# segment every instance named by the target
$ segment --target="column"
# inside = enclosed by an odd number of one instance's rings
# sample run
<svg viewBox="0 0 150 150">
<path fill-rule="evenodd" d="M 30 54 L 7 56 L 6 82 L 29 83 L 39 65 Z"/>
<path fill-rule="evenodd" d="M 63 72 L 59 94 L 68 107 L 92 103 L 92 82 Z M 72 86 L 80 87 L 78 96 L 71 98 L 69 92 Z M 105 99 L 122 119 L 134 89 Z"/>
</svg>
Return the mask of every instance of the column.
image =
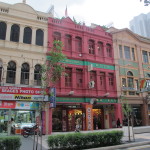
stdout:
<svg viewBox="0 0 150 150">
<path fill-rule="evenodd" d="M 109 90 L 109 77 L 108 72 L 104 72 L 106 73 L 106 92 L 110 91 Z"/>
<path fill-rule="evenodd" d="M 85 117 L 86 116 L 85 120 L 86 124 L 86 128 L 84 128 L 88 131 L 89 130 L 93 130 L 93 110 L 92 112 L 93 105 L 89 104 L 85 104 L 84 108 L 85 106 L 85 115 L 86 113 Z"/>
<path fill-rule="evenodd" d="M 95 41 L 95 56 L 98 56 L 98 43 L 99 42 Z"/>
<path fill-rule="evenodd" d="M 7 23 L 6 38 L 6 41 L 10 41 L 11 28 L 12 24 L 11 23 Z"/>
<path fill-rule="evenodd" d="M 32 45 L 35 45 L 36 37 L 36 28 L 33 28 L 32 31 Z"/>
<path fill-rule="evenodd" d="M 51 134 L 52 132 L 52 108 L 50 108 L 49 111 L 49 121 L 48 134 Z"/>
<path fill-rule="evenodd" d="M 30 68 L 29 79 L 29 85 L 34 85 L 34 67 L 32 67 Z"/>
<path fill-rule="evenodd" d="M 24 31 L 24 26 L 20 25 L 20 32 L 19 39 L 19 43 L 23 43 Z"/>
<path fill-rule="evenodd" d="M 76 74 L 76 68 L 72 68 L 72 85 L 73 89 L 76 89 L 77 85 Z"/>
<path fill-rule="evenodd" d="M 145 102 L 143 102 L 142 109 L 142 115 L 141 113 L 142 117 L 142 125 L 147 126 L 149 125 L 149 121 L 148 110 L 148 104 Z"/>
<path fill-rule="evenodd" d="M 104 43 L 103 48 L 103 50 L 104 58 L 108 57 L 107 56 L 107 43 Z"/>
<path fill-rule="evenodd" d="M 119 117 L 121 125 L 122 123 L 122 108 L 121 104 L 117 103 L 118 104 L 114 104 L 115 108 L 115 117 L 116 121 L 117 121 Z"/>
<path fill-rule="evenodd" d="M 15 79 L 16 83 L 15 81 L 16 84 L 20 84 L 21 78 L 21 66 L 17 66 L 16 71 L 16 81 Z"/>
<path fill-rule="evenodd" d="M 3 67 L 2 78 L 2 84 L 6 83 L 7 70 L 7 65 L 9 64 L 3 63 Z"/>
<path fill-rule="evenodd" d="M 74 35 L 72 35 L 72 52 L 76 52 L 75 45 L 76 42 L 74 41 L 76 40 Z"/>
<path fill-rule="evenodd" d="M 48 33 L 47 29 L 44 29 L 44 32 L 43 43 L 44 41 L 43 46 L 45 47 L 49 46 L 47 45 L 48 41 L 48 34 L 46 33 Z"/>
</svg>

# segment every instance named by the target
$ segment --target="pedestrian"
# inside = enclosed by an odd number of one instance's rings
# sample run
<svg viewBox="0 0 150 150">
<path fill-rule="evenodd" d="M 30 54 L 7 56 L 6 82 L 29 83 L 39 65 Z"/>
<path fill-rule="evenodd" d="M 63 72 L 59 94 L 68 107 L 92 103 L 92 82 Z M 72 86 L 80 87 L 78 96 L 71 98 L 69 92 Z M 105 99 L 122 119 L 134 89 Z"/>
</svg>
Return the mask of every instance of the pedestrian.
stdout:
<svg viewBox="0 0 150 150">
<path fill-rule="evenodd" d="M 15 122 L 13 118 L 12 117 L 10 122 L 11 130 L 11 134 L 15 134 Z"/>
<path fill-rule="evenodd" d="M 117 128 L 120 128 L 120 119 L 118 117 L 117 124 Z"/>
<path fill-rule="evenodd" d="M 76 121 L 75 132 L 80 132 L 80 125 L 81 121 L 79 117 Z"/>
</svg>

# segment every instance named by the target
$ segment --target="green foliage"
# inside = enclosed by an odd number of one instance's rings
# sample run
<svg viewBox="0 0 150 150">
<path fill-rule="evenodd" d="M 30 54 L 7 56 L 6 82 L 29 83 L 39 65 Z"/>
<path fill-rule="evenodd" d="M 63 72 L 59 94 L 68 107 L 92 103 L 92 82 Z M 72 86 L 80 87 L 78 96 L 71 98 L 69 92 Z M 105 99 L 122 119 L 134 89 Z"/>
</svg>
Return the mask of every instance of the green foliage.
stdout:
<svg viewBox="0 0 150 150">
<path fill-rule="evenodd" d="M 100 147 L 112 145 L 116 145 L 121 143 L 121 140 L 123 136 L 123 132 L 121 131 L 107 131 L 105 132 L 86 133 L 72 133 L 56 135 L 52 135 L 48 137 L 48 144 L 49 148 L 55 150 L 55 149 L 68 150 L 84 149 L 89 148 Z"/>
<path fill-rule="evenodd" d="M 21 145 L 21 142 L 20 137 L 14 136 L 10 136 L 6 137 L 0 137 L 0 150 L 19 150 Z"/>
<path fill-rule="evenodd" d="M 60 41 L 55 40 L 53 43 L 53 46 L 48 54 L 50 56 L 50 60 L 46 60 L 48 61 L 42 66 L 41 73 L 42 86 L 43 88 L 47 87 L 51 84 L 55 84 L 60 78 L 63 74 L 65 70 L 65 64 L 59 63 L 65 60 L 66 58 L 66 57 L 62 52 L 63 43 Z"/>
</svg>

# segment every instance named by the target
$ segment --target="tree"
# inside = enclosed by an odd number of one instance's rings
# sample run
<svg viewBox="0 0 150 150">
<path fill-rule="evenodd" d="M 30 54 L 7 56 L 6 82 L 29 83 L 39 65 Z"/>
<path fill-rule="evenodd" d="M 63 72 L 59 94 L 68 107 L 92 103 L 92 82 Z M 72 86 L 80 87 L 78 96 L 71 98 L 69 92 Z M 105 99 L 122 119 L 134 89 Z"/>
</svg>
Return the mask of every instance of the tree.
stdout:
<svg viewBox="0 0 150 150">
<path fill-rule="evenodd" d="M 121 98 L 123 112 L 126 117 L 127 121 L 128 128 L 128 132 L 129 142 L 131 141 L 130 134 L 131 136 L 130 129 L 130 124 L 132 127 L 132 133 L 133 131 L 133 122 L 132 113 L 132 109 L 131 105 L 129 105 L 127 101 L 124 102 L 125 99 L 126 101 L 126 97 L 124 96 L 119 97 Z M 134 135 L 133 133 L 133 137 L 134 139 Z"/>
<path fill-rule="evenodd" d="M 144 0 L 144 6 L 149 6 L 150 2 L 150 0 Z M 142 0 L 139 1 L 142 2 Z"/>
<path fill-rule="evenodd" d="M 59 80 L 61 76 L 65 75 L 65 64 L 61 62 L 64 62 L 66 58 L 66 57 L 62 52 L 63 43 L 60 41 L 54 40 L 53 42 L 53 46 L 49 52 L 47 54 L 47 59 L 45 63 L 45 64 L 42 65 L 41 72 L 41 92 L 43 95 L 43 99 L 40 103 L 39 111 L 40 115 L 41 132 L 41 150 L 42 150 L 42 111 L 45 110 L 45 106 L 48 105 L 49 105 L 50 102 L 44 101 L 46 95 L 48 95 L 50 97 L 52 93 L 49 93 L 49 89 L 50 87 L 54 87 L 57 81 Z M 38 142 L 38 139 L 37 140 Z"/>
</svg>

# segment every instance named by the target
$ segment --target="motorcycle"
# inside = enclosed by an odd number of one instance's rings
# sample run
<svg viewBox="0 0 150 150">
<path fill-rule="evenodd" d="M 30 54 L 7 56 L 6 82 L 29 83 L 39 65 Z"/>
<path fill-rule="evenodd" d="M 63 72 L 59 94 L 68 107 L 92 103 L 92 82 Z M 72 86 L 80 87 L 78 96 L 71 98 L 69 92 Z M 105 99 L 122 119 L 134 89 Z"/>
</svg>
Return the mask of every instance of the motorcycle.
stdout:
<svg viewBox="0 0 150 150">
<path fill-rule="evenodd" d="M 24 138 L 26 138 L 30 135 L 37 135 L 38 133 L 39 137 L 41 135 L 39 127 L 36 125 L 32 126 L 34 127 L 24 127 L 23 130 L 22 134 Z"/>
</svg>

